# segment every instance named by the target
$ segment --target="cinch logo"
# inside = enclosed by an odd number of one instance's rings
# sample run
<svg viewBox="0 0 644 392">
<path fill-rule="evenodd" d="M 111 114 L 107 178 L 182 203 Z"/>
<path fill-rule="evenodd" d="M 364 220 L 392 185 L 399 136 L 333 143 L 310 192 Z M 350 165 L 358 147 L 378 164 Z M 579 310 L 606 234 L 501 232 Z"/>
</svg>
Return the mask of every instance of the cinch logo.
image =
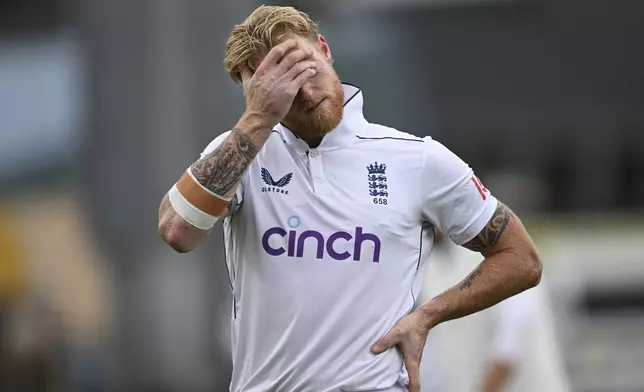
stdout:
<svg viewBox="0 0 644 392">
<path fill-rule="evenodd" d="M 296 229 L 300 226 L 300 217 L 293 216 L 288 219 L 287 224 L 292 229 L 288 231 L 281 227 L 275 227 L 267 229 L 262 237 L 262 246 L 267 253 L 272 256 L 280 256 L 286 254 L 288 257 L 303 258 L 305 243 L 315 244 L 316 254 L 316 259 L 323 259 L 325 254 L 335 260 L 341 261 L 351 258 L 355 261 L 359 261 L 361 257 L 363 246 L 370 244 L 373 246 L 373 262 L 379 263 L 381 247 L 381 242 L 377 235 L 364 232 L 362 227 L 356 227 L 353 233 L 349 233 L 344 231 L 340 231 L 330 234 L 327 239 L 321 232 L 313 230 L 307 230 L 299 233 Z M 344 243 L 354 240 L 352 252 L 348 250 L 341 252 L 337 250 L 336 244 Z M 280 238 L 285 240 L 284 246 L 274 246 Z"/>
</svg>

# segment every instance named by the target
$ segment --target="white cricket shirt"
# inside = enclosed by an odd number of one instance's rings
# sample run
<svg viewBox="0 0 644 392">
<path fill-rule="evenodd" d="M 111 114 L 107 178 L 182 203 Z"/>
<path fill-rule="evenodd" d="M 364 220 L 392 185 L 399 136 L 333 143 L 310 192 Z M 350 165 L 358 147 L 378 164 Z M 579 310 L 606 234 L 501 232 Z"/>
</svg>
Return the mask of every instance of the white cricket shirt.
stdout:
<svg viewBox="0 0 644 392">
<path fill-rule="evenodd" d="M 233 373 L 230 390 L 234 392 L 292 392 L 387 391 L 405 390 L 407 378 L 399 352 L 393 348 L 377 357 L 370 352 L 370 347 L 412 309 L 424 278 L 427 257 L 433 246 L 433 227 L 437 227 L 461 245 L 479 233 L 491 217 L 496 207 L 496 201 L 474 176 L 469 166 L 442 145 L 428 137 L 421 138 L 369 122 L 362 116 L 363 96 L 357 87 L 345 85 L 345 115 L 339 127 L 326 136 L 318 148 L 312 149 L 284 126 L 278 125 L 247 171 L 237 193 L 241 204 L 233 216 L 224 220 L 226 258 L 234 297 L 232 328 Z M 203 153 L 210 153 L 228 136 L 227 132 L 214 140 Z"/>
</svg>

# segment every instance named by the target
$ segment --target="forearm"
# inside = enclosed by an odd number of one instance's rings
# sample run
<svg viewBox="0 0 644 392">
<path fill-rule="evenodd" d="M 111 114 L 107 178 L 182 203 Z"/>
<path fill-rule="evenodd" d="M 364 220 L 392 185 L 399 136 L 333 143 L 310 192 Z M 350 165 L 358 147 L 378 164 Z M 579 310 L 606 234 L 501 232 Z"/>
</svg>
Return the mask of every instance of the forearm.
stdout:
<svg viewBox="0 0 644 392">
<path fill-rule="evenodd" d="M 488 257 L 466 278 L 456 286 L 452 288 L 421 306 L 421 310 L 426 311 L 433 317 L 438 317 L 438 323 L 467 316 L 490 307 L 502 301 L 534 286 L 539 281 L 535 276 L 539 272 L 535 270 L 538 262 L 529 254 L 522 255 L 509 251 L 498 253 Z"/>
<path fill-rule="evenodd" d="M 215 194 L 226 199 L 233 198 L 244 174 L 272 132 L 271 128 L 263 125 L 261 121 L 255 119 L 250 115 L 244 115 L 229 135 L 217 149 L 191 165 L 190 170 L 195 180 L 201 185 Z"/>
<path fill-rule="evenodd" d="M 184 253 L 192 251 L 211 229 L 217 218 L 225 216 L 235 210 L 237 202 L 236 191 L 246 170 L 270 135 L 272 130 L 253 118 L 253 115 L 245 115 L 230 133 L 213 152 L 202 157 L 187 170 L 174 188 L 164 198 L 159 209 L 159 232 L 165 242 L 178 252 Z M 194 198 L 188 201 L 192 205 L 184 203 L 185 195 L 190 195 Z M 191 211 L 186 215 L 186 208 Z"/>
<path fill-rule="evenodd" d="M 476 237 L 464 246 L 471 250 L 480 251 L 485 258 L 477 268 L 459 284 L 421 306 L 421 309 L 433 323 L 439 323 L 469 315 L 485 309 L 537 285 L 540 281 L 542 266 L 535 246 L 521 222 L 506 206 L 499 202 L 494 215 L 484 230 Z"/>
</svg>

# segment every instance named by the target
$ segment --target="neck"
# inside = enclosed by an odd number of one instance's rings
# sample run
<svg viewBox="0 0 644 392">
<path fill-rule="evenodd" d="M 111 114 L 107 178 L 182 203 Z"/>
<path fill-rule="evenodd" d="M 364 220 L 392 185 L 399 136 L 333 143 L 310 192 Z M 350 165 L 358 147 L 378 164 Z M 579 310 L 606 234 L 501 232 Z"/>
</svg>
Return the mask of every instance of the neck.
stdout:
<svg viewBox="0 0 644 392">
<path fill-rule="evenodd" d="M 292 127 L 288 124 L 282 123 L 299 138 L 305 142 L 310 148 L 317 148 L 321 143 L 325 135 L 317 135 L 311 136 L 299 131 L 296 127 Z"/>
<path fill-rule="evenodd" d="M 296 134 L 311 148 L 317 148 L 321 143 L 324 137 L 325 136 L 305 137 L 299 134 Z"/>
</svg>

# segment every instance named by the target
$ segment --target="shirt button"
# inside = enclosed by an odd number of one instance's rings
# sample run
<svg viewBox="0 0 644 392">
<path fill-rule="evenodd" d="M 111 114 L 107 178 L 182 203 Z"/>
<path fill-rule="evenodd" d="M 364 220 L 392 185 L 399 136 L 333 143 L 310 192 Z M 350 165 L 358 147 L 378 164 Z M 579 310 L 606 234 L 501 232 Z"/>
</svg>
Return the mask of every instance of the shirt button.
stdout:
<svg viewBox="0 0 644 392">
<path fill-rule="evenodd" d="M 311 153 L 310 151 L 310 155 L 313 159 L 314 158 L 318 155 L 316 152 L 312 151 Z"/>
</svg>

